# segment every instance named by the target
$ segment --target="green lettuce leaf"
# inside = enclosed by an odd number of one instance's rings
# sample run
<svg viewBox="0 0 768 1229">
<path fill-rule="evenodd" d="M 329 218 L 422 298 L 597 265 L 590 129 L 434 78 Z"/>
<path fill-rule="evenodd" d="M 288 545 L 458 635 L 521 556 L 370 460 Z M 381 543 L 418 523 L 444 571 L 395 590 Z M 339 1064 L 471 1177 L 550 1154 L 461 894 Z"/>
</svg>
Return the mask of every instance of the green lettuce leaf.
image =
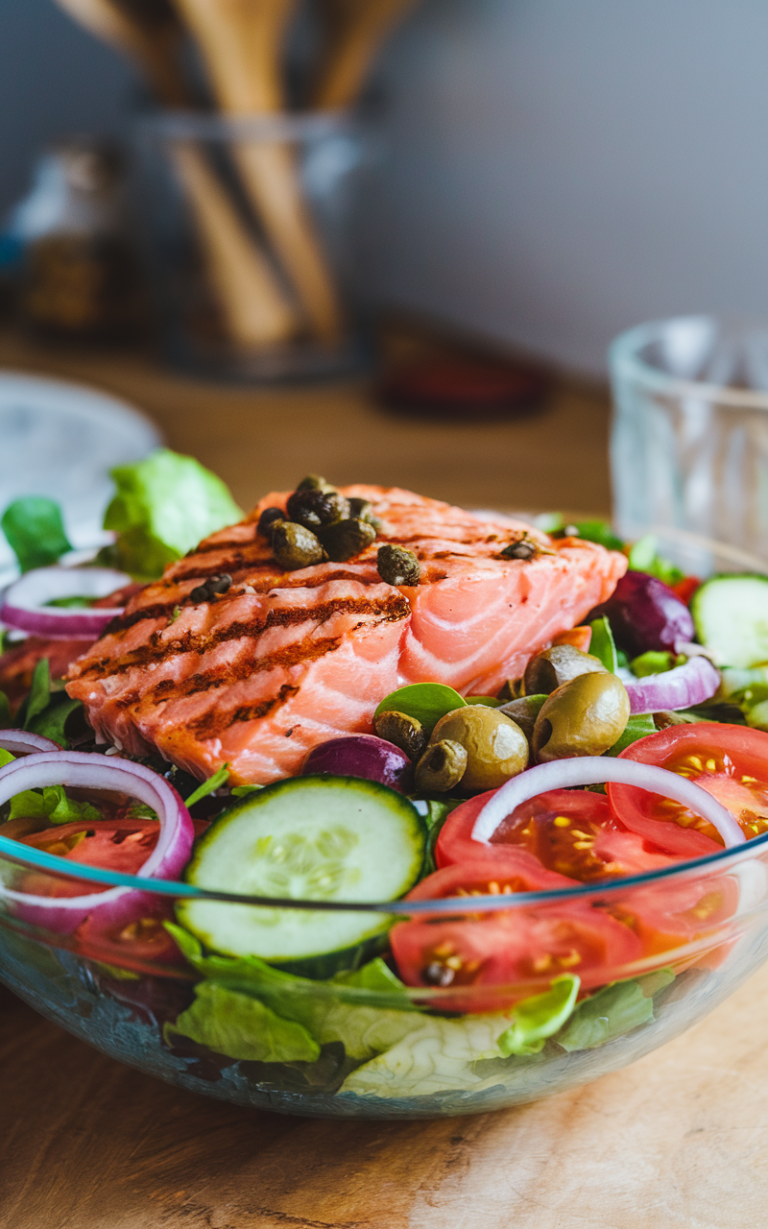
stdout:
<svg viewBox="0 0 768 1229">
<path fill-rule="evenodd" d="M 4 748 L 0 747 L 0 767 L 2 767 L 9 763 L 14 761 L 16 757 L 9 751 Z"/>
<path fill-rule="evenodd" d="M 60 506 L 50 499 L 38 496 L 30 496 L 13 501 L 4 511 L 0 524 L 9 544 L 16 555 L 21 571 L 26 572 L 32 569 L 55 564 L 61 556 L 72 549 L 65 533 Z"/>
<path fill-rule="evenodd" d="M 565 1028 L 555 1039 L 568 1052 L 593 1049 L 641 1025 L 654 1020 L 653 996 L 675 979 L 671 970 L 661 970 L 644 978 L 611 984 L 579 1004 Z"/>
<path fill-rule="evenodd" d="M 174 1024 L 166 1023 L 163 1035 L 171 1043 L 174 1035 L 181 1035 L 233 1059 L 266 1062 L 315 1062 L 320 1054 L 320 1047 L 301 1024 L 282 1018 L 259 1000 L 224 987 L 213 981 L 203 981 L 195 987 L 195 1002 L 179 1016 Z"/>
<path fill-rule="evenodd" d="M 225 484 L 193 458 L 180 455 L 166 449 L 158 449 L 138 463 L 118 467 L 110 472 L 118 489 L 105 514 L 104 527 L 117 533 L 117 541 L 102 554 L 102 559 L 140 578 L 151 579 L 161 575 L 166 565 L 180 558 L 208 535 L 241 519 L 243 514 L 234 502 Z"/>
<path fill-rule="evenodd" d="M 547 1040 L 561 1029 L 574 1011 L 580 984 L 579 976 L 564 975 L 554 979 L 549 990 L 542 994 L 528 998 L 517 1005 L 514 1010 L 512 1023 L 496 1041 L 503 1056 L 533 1054 L 541 1051 Z"/>
<path fill-rule="evenodd" d="M 390 1047 L 418 1025 L 421 1018 L 397 977 L 378 958 L 357 971 L 340 974 L 330 982 L 313 981 L 278 970 L 255 957 L 233 958 L 204 954 L 200 943 L 188 932 L 172 923 L 166 923 L 166 928 L 176 941 L 185 957 L 206 979 L 262 1001 L 281 1017 L 301 1024 L 320 1046 L 341 1041 L 349 1057 L 362 1061 Z"/>
<path fill-rule="evenodd" d="M 9 819 L 21 817 L 46 820 L 52 825 L 59 825 L 82 820 L 93 821 L 102 820 L 102 815 L 99 810 L 86 801 L 78 801 L 68 797 L 62 785 L 47 786 L 42 791 L 34 790 L 23 791 L 11 798 Z"/>
<path fill-rule="evenodd" d="M 671 586 L 684 578 L 685 574 L 673 563 L 657 553 L 658 540 L 654 534 L 648 534 L 635 542 L 629 552 L 628 558 L 630 570 L 645 572 Z"/>
<path fill-rule="evenodd" d="M 592 631 L 589 653 L 593 656 L 598 658 L 606 669 L 612 673 L 616 673 L 618 662 L 616 646 L 608 618 L 603 616 L 591 622 L 590 626 Z"/>
</svg>

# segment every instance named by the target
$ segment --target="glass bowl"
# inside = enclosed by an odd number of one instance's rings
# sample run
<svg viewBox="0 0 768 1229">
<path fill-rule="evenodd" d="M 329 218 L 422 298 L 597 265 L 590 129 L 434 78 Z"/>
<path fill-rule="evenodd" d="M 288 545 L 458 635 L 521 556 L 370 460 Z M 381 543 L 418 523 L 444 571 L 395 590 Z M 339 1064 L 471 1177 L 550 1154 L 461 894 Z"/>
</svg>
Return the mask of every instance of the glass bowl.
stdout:
<svg viewBox="0 0 768 1229">
<path fill-rule="evenodd" d="M 240 1104 L 317 1117 L 413 1118 L 481 1112 L 530 1101 L 590 1082 L 647 1054 L 699 1021 L 740 985 L 768 957 L 768 834 L 734 850 L 627 879 L 544 893 L 490 895 L 360 905 L 237 896 L 173 882 L 148 880 L 77 864 L 0 835 L 0 980 L 46 1017 L 116 1059 L 185 1088 Z M 162 923 L 174 923 L 179 903 L 202 898 L 214 917 L 232 909 L 277 918 L 280 909 L 308 928 L 334 913 L 341 932 L 353 913 L 357 932 L 374 934 L 346 963 L 366 967 L 367 975 L 316 967 L 288 976 L 255 963 L 212 958 L 189 940 L 182 956 Z M 556 936 L 541 960 L 525 950 L 501 985 L 461 984 L 461 975 L 448 987 L 405 988 L 376 957 L 389 926 L 410 926 L 409 936 L 439 955 L 448 928 L 459 925 L 482 944 L 483 927 L 506 927 L 509 933 Z M 62 933 L 23 900 L 30 892 L 82 895 L 110 886 L 142 890 L 147 921 L 111 931 L 86 924 L 73 935 Z M 742 554 L 686 537 L 676 557 L 700 569 L 745 570 Z M 568 981 L 578 971 L 582 997 L 569 1012 L 532 1015 L 531 1000 Z M 628 945 L 611 940 L 618 928 L 642 939 Z M 535 1028 L 523 1036 L 518 1023 L 526 1011 Z"/>
</svg>

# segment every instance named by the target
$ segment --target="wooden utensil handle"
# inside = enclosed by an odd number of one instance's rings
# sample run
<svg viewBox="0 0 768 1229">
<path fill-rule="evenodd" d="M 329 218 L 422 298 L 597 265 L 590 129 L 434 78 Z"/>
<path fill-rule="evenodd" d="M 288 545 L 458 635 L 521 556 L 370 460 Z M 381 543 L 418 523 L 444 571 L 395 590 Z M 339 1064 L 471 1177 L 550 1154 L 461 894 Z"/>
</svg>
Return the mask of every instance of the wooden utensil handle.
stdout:
<svg viewBox="0 0 768 1229">
<path fill-rule="evenodd" d="M 408 8 L 413 7 L 415 0 L 326 0 L 325 7 L 332 35 L 328 52 L 317 82 L 313 102 L 318 109 L 341 109 L 350 107 L 358 96 L 373 59 L 393 27 Z"/>
</svg>

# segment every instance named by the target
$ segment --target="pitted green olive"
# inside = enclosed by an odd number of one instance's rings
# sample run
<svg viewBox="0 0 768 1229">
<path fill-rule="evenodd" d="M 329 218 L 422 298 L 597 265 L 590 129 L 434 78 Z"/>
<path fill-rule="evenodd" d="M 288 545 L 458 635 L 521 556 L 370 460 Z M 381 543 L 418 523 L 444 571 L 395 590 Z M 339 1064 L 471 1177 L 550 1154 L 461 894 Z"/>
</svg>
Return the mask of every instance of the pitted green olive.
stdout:
<svg viewBox="0 0 768 1229">
<path fill-rule="evenodd" d="M 597 657 L 582 652 L 571 645 L 564 644 L 553 646 L 532 658 L 526 668 L 524 676 L 525 695 L 549 694 L 566 682 L 587 673 L 606 673 L 605 667 Z"/>
<path fill-rule="evenodd" d="M 522 730 L 513 720 L 495 709 L 479 705 L 468 705 L 444 715 L 435 726 L 430 740 L 433 744 L 445 739 L 460 743 L 467 752 L 467 766 L 461 781 L 462 791 L 473 792 L 497 788 L 527 767 L 529 756 L 528 742 Z"/>
<path fill-rule="evenodd" d="M 459 743 L 448 739 L 444 739 L 429 745 L 416 766 L 415 775 L 415 782 L 418 789 L 425 792 L 447 792 L 458 786 L 464 775 L 468 761 L 467 750 Z"/>
<path fill-rule="evenodd" d="M 392 743 L 406 753 L 413 762 L 419 760 L 426 748 L 428 740 L 428 734 L 421 722 L 411 716 L 395 710 L 385 710 L 374 718 L 374 729 L 377 736 Z"/>
<path fill-rule="evenodd" d="M 534 729 L 532 747 L 537 763 L 572 757 L 601 755 L 616 743 L 626 727 L 630 714 L 630 701 L 622 681 L 610 672 L 583 674 L 558 687 L 546 700 L 539 713 Z"/>
</svg>

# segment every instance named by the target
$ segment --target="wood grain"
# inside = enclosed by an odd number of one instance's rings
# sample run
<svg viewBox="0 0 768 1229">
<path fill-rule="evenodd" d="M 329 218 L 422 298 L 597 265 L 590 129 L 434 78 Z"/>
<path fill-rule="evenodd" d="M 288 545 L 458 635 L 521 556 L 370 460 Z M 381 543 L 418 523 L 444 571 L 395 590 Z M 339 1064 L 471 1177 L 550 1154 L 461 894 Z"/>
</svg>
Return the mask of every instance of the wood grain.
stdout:
<svg viewBox="0 0 768 1229">
<path fill-rule="evenodd" d="M 761 1026 L 768 1012 L 768 967 L 764 969 L 694 1030 L 629 1068 L 583 1089 L 518 1109 L 483 1116 L 410 1123 L 314 1121 L 233 1107 L 174 1089 L 105 1058 L 49 1024 L 0 988 L 0 1077 L 2 1081 L 0 1219 L 3 1229 L 416 1229 L 710 1229 L 757 1229 L 766 1223 L 768 1172 L 764 1160 L 768 1139 L 768 1055 Z"/>
</svg>

